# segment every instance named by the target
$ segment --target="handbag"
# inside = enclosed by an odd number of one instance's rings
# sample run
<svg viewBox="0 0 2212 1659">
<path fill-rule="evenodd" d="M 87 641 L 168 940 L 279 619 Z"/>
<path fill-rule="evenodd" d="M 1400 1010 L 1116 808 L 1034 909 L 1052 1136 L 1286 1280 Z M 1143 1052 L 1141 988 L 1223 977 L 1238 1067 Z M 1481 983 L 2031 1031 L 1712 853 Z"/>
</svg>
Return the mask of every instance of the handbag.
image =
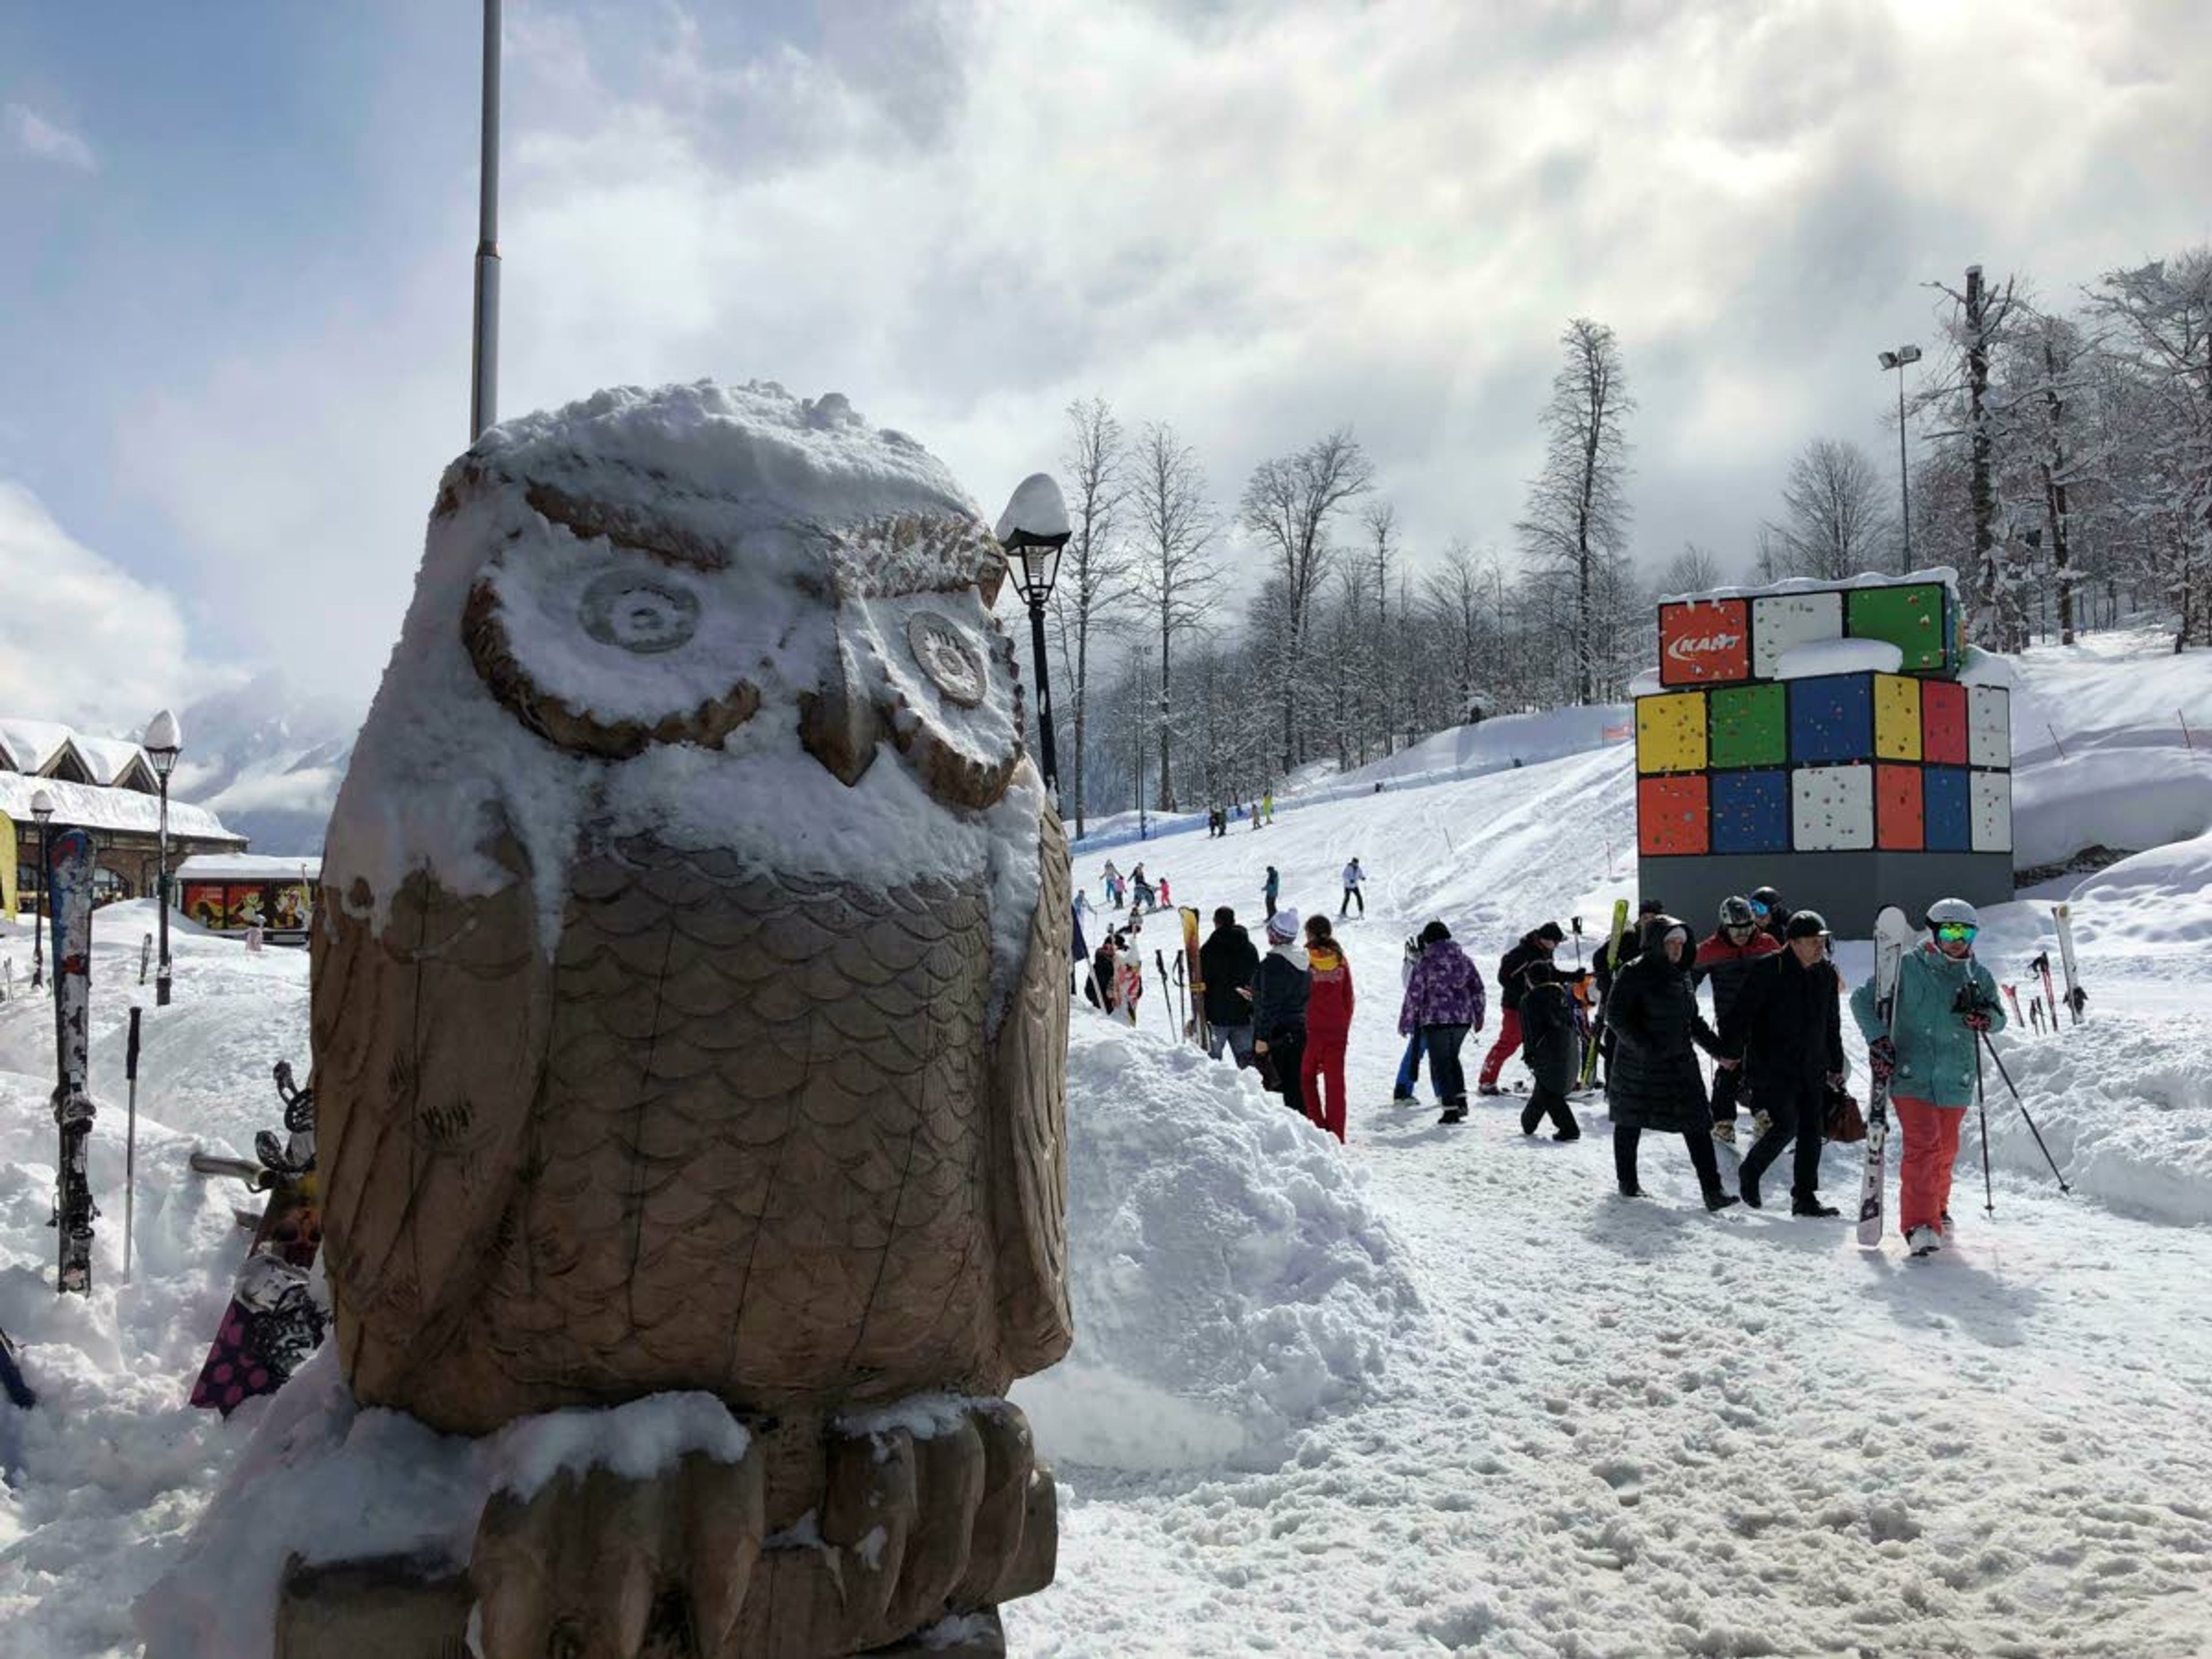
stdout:
<svg viewBox="0 0 2212 1659">
<path fill-rule="evenodd" d="M 1825 1139 L 1830 1141 L 1846 1143 L 1862 1142 L 1867 1139 L 1868 1128 L 1858 1103 L 1849 1092 L 1838 1085 L 1827 1085 L 1826 1091 Z"/>
</svg>

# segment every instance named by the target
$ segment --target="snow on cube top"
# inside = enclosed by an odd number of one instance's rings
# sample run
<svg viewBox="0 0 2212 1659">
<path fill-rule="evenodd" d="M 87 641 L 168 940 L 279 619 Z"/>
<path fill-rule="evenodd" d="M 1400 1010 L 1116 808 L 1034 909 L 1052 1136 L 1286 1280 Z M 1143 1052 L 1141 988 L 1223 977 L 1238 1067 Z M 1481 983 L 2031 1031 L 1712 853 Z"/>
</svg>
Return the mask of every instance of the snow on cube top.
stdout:
<svg viewBox="0 0 2212 1659">
<path fill-rule="evenodd" d="M 1899 672 L 1903 653 L 1895 643 L 1880 639 L 1845 638 L 1811 641 L 1792 647 L 1779 655 L 1771 678 L 1780 681 L 1865 672 L 1894 674 Z"/>
<path fill-rule="evenodd" d="M 909 437 L 870 426 L 841 395 L 800 400 L 772 383 L 701 384 L 613 390 L 494 428 L 446 470 L 409 614 L 336 804 L 326 845 L 325 884 L 380 927 L 399 883 L 421 869 L 460 896 L 496 892 L 519 878 L 496 852 L 506 835 L 520 843 L 538 901 L 541 944 L 552 950 L 580 825 L 600 836 L 647 832 L 676 847 L 732 850 L 748 867 L 901 885 L 923 876 L 993 880 L 995 911 L 1024 930 L 1034 900 L 1041 787 L 1023 754 L 1021 698 L 1011 647 L 989 612 L 1004 557 L 950 471 Z"/>
<path fill-rule="evenodd" d="M 1832 579 L 1796 576 L 1759 586 L 1733 586 L 1661 597 L 1658 602 L 1663 605 L 1756 598 L 1814 592 L 1942 584 L 1956 602 L 1958 579 L 1955 568 L 1940 565 L 1899 575 L 1866 571 L 1852 577 Z"/>
</svg>

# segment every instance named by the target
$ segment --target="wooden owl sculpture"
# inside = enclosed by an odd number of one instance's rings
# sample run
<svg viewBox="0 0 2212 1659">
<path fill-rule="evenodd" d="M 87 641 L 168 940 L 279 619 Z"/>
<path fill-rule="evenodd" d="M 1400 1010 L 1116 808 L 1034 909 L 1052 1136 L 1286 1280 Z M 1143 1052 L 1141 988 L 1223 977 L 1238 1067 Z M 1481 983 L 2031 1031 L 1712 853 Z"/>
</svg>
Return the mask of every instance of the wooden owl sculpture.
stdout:
<svg viewBox="0 0 2212 1659">
<path fill-rule="evenodd" d="M 911 440 L 867 426 L 842 400 L 708 385 L 613 392 L 489 431 L 442 479 L 413 604 L 333 813 L 313 947 L 313 1024 L 328 1267 L 342 1365 L 358 1399 L 475 1436 L 531 1414 L 689 1389 L 717 1395 L 753 1431 L 746 1459 L 626 1485 L 601 1470 L 485 1513 L 471 1572 L 490 1657 L 846 1653 L 1040 1587 L 1052 1573 L 1053 1495 L 1004 1389 L 1067 1349 L 1063 1129 L 1070 918 L 1066 840 L 1024 748 L 1012 649 L 990 615 L 1004 559 L 949 473 Z"/>
</svg>

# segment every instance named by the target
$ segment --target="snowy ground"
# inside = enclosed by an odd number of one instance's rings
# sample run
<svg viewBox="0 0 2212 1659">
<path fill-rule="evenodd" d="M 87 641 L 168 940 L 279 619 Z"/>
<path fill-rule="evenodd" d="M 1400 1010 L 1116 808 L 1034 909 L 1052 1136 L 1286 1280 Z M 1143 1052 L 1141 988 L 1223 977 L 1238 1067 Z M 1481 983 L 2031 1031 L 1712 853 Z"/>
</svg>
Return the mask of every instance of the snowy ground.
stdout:
<svg viewBox="0 0 2212 1659">
<path fill-rule="evenodd" d="M 1991 1095 L 1996 1217 L 1985 1216 L 1972 1130 L 1956 1196 L 1960 1247 L 1929 1263 L 1854 1248 L 1842 1223 L 1703 1211 L 1680 1146 L 1646 1146 L 1646 1203 L 1613 1198 L 1601 1106 L 1587 1105 L 1580 1144 L 1522 1139 L 1507 1100 L 1447 1132 L 1427 1105 L 1390 1105 L 1400 939 L 1440 914 L 1485 963 L 1545 916 L 1599 918 L 1633 889 L 1628 754 L 1616 746 L 1449 785 L 1314 805 L 1215 842 L 1193 831 L 1146 846 L 1182 901 L 1255 914 L 1264 864 L 1279 866 L 1290 902 L 1334 911 L 1344 860 L 1366 861 L 1372 914 L 1345 928 L 1362 1000 L 1353 1029 L 1352 1146 L 1341 1152 L 1236 1075 L 1173 1043 L 1156 985 L 1135 1033 L 1080 1012 L 1070 1052 L 1078 1348 L 1064 1368 L 1019 1388 L 1062 1482 L 1060 1581 L 1007 1613 L 1017 1650 L 1030 1654 L 1468 1653 L 1489 1656 L 1934 1655 L 2175 1659 L 2212 1652 L 2212 836 L 2150 851 L 2078 884 L 2089 1019 L 2054 1036 L 2008 1033 L 1999 1047 L 2076 1191 L 2062 1197 L 2008 1099 Z M 261 1408 L 226 1426 L 183 1405 L 244 1243 L 229 1218 L 238 1189 L 182 1173 L 193 1140 L 237 1148 L 275 1118 L 269 1063 L 305 1060 L 306 959 L 178 931 L 178 1001 L 161 1012 L 135 983 L 143 906 L 100 913 L 94 1179 L 103 1206 L 95 1295 L 64 1302 L 52 1294 L 51 1014 L 32 998 L 0 1004 L 0 1316 L 45 1399 L 27 1419 L 0 1407 L 0 1657 L 134 1653 L 129 1601 L 177 1556 Z M 147 1005 L 135 1280 L 119 1284 L 123 1018 L 134 995 Z M 1984 953 L 2007 982 L 2047 938 L 2047 905 L 2015 904 L 1990 915 Z M 2053 708 L 2111 710 L 2110 677 L 2170 671 L 2124 655 L 2070 684 Z M 28 957 L 21 932 L 0 939 L 21 988 Z M 1842 1198 L 1855 1160 L 1836 1152 L 1826 1184 Z M 1078 865 L 1097 896 L 1098 854 Z"/>
</svg>

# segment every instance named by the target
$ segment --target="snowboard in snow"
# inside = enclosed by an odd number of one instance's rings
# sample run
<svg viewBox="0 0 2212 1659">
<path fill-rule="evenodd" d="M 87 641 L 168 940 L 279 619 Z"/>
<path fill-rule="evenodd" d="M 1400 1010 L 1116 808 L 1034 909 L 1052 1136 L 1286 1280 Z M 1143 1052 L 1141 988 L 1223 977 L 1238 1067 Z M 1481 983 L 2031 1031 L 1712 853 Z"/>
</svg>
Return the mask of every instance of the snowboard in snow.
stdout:
<svg viewBox="0 0 2212 1659">
<path fill-rule="evenodd" d="M 2059 942 L 2062 969 L 2066 989 L 2064 998 L 2074 1024 L 2079 1025 L 2087 997 L 2079 982 L 2069 903 L 2060 902 L 2053 909 Z"/>
<path fill-rule="evenodd" d="M 88 1091 L 88 978 L 95 860 L 93 836 L 82 828 L 70 828 L 52 839 L 48 861 L 57 1047 L 57 1083 L 51 1099 L 60 1139 L 53 1223 L 58 1237 L 58 1287 L 61 1292 L 89 1293 L 91 1285 L 94 1220 L 97 1215 L 88 1182 L 88 1141 L 95 1109 Z"/>
<path fill-rule="evenodd" d="M 1194 907 L 1181 906 L 1178 912 L 1182 927 L 1184 957 L 1185 977 L 1190 998 L 1190 1012 L 1187 1033 L 1201 1050 L 1210 1046 L 1210 1030 L 1205 1012 L 1204 995 L 1205 988 L 1200 969 L 1200 914 Z"/>
<path fill-rule="evenodd" d="M 271 1180 L 268 1203 L 234 1285 L 234 1295 L 191 1395 L 191 1404 L 229 1413 L 246 1400 L 276 1390 L 317 1350 L 326 1331 L 328 1314 L 311 1292 L 310 1276 L 320 1243 L 320 1214 L 316 1187 L 313 1090 L 294 1087 L 289 1066 L 279 1061 L 274 1073 L 285 1107 L 285 1137 L 266 1130 L 256 1138 L 256 1152 Z"/>
<path fill-rule="evenodd" d="M 1879 1246 L 1882 1235 L 1890 1078 L 1876 1074 L 1869 1084 L 1865 1156 L 1860 1198 L 1857 1242 L 1863 1246 Z M 1887 1032 L 1893 1028 L 1897 990 L 1903 959 L 1914 939 L 1914 931 L 1902 909 L 1891 905 L 1878 913 L 1875 929 L 1876 1016 Z"/>
<path fill-rule="evenodd" d="M 1591 1024 L 1589 1037 L 1584 1054 L 1580 1079 L 1580 1088 L 1586 1091 L 1591 1086 L 1599 1055 L 1599 1045 L 1604 1031 L 1606 1012 L 1605 1003 L 1601 1000 Z M 1617 974 L 1620 947 L 1628 923 L 1629 906 L 1626 899 L 1615 901 L 1612 919 L 1609 941 L 1606 948 L 1606 962 L 1608 972 Z"/>
</svg>

